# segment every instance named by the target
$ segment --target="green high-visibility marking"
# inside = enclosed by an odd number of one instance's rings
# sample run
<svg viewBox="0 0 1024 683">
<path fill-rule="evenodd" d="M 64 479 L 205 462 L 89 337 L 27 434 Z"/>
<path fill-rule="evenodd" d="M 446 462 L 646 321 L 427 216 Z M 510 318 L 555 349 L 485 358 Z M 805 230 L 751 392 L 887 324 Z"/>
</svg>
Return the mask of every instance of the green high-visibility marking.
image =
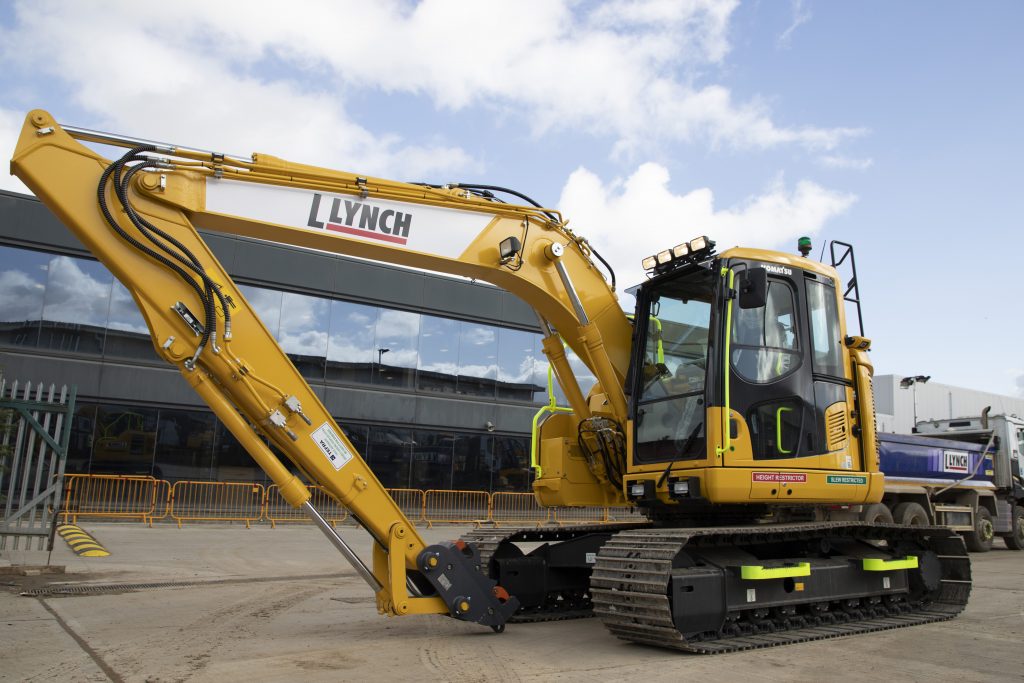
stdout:
<svg viewBox="0 0 1024 683">
<path fill-rule="evenodd" d="M 809 562 L 802 562 L 794 566 L 778 567 L 766 567 L 757 565 L 749 566 L 741 566 L 741 578 L 745 580 L 760 580 L 797 577 L 809 576 L 811 571 Z"/>
<path fill-rule="evenodd" d="M 863 558 L 863 567 L 864 571 L 892 571 L 906 569 L 914 569 L 919 567 L 917 556 L 907 556 L 901 559 L 886 560 L 879 558 Z"/>
</svg>

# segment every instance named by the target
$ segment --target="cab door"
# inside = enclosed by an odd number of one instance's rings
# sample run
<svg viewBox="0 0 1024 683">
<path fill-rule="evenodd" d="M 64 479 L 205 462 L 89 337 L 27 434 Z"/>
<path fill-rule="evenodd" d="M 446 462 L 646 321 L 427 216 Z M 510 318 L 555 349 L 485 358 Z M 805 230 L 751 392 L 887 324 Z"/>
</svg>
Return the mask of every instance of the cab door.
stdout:
<svg viewBox="0 0 1024 683">
<path fill-rule="evenodd" d="M 843 344 L 839 301 L 834 281 L 830 277 L 797 268 L 776 266 L 770 268 L 766 301 L 763 307 L 744 309 L 734 306 L 729 334 L 730 411 L 743 417 L 750 446 L 726 453 L 725 466 L 764 467 L 800 469 L 860 470 L 860 458 L 850 446 L 848 407 L 852 402 L 853 387 L 846 370 L 849 366 L 848 351 Z"/>
<path fill-rule="evenodd" d="M 807 360 L 809 343 L 805 319 L 805 295 L 803 289 L 803 271 L 787 267 L 770 268 L 765 304 L 758 308 L 733 308 L 728 350 L 730 410 L 743 416 L 750 447 L 726 453 L 725 466 L 815 467 L 816 460 L 807 460 L 821 454 L 815 444 L 817 431 L 813 398 L 814 380 L 810 364 Z"/>
</svg>

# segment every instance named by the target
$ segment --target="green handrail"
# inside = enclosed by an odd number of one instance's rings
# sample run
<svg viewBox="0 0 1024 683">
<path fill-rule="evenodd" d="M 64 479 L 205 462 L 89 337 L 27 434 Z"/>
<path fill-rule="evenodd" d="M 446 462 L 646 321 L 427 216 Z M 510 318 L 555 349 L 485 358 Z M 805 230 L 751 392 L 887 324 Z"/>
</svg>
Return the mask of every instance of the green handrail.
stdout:
<svg viewBox="0 0 1024 683">
<path fill-rule="evenodd" d="M 573 413 L 571 408 L 558 406 L 556 400 L 553 389 L 553 370 L 549 363 L 547 379 L 548 403 L 537 411 L 534 416 L 532 421 L 531 438 L 531 449 L 530 454 L 531 462 L 531 466 L 535 473 L 535 478 L 540 478 L 542 475 L 542 469 L 539 462 L 538 447 L 539 426 L 541 417 L 550 413 Z"/>
<path fill-rule="evenodd" d="M 726 307 L 726 325 L 725 329 L 723 375 L 724 389 L 724 401 L 722 425 L 724 445 L 716 448 L 716 454 L 721 455 L 732 449 L 730 422 L 730 360 L 731 328 L 733 304 L 733 299 L 729 298 Z M 734 287 L 734 271 L 730 268 L 724 266 L 721 270 L 721 277 L 729 276 L 727 285 L 730 290 Z"/>
<path fill-rule="evenodd" d="M 778 408 L 776 415 L 776 425 L 777 433 L 776 446 L 780 454 L 789 454 L 792 452 L 783 448 L 782 435 L 782 412 L 791 412 L 792 408 L 782 406 Z"/>
</svg>

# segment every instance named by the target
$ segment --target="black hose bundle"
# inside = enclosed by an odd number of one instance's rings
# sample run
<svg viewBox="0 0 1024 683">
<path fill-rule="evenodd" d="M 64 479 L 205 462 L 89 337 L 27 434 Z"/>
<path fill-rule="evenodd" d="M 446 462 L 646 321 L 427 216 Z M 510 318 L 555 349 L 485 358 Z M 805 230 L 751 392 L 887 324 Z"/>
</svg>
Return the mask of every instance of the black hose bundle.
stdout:
<svg viewBox="0 0 1024 683">
<path fill-rule="evenodd" d="M 140 216 L 129 201 L 128 189 L 135 174 L 141 171 L 158 169 L 157 161 L 143 154 L 157 150 L 153 145 L 142 145 L 133 148 L 105 169 L 98 184 L 97 197 L 100 209 L 106 221 L 116 233 L 130 245 L 171 270 L 195 292 L 201 301 L 204 313 L 203 328 L 199 345 L 189 365 L 197 359 L 211 339 L 216 351 L 216 303 L 220 303 L 225 319 L 225 338 L 229 340 L 231 327 L 230 300 L 221 292 L 220 287 L 207 273 L 198 258 L 178 240 Z M 105 189 L 112 176 L 115 195 L 128 218 L 141 235 L 160 251 L 154 250 L 125 231 L 117 222 L 109 208 Z M 194 275 L 202 282 L 202 287 Z"/>
</svg>

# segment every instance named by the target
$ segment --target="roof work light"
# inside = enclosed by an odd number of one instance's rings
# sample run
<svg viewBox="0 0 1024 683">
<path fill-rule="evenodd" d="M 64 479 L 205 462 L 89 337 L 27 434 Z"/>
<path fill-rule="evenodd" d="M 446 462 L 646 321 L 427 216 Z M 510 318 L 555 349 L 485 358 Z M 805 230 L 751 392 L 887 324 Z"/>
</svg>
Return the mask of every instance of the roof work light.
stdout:
<svg viewBox="0 0 1024 683">
<path fill-rule="evenodd" d="M 706 236 L 701 236 L 643 259 L 642 266 L 646 271 L 664 272 L 689 262 L 700 262 L 713 255 L 715 243 Z"/>
</svg>

